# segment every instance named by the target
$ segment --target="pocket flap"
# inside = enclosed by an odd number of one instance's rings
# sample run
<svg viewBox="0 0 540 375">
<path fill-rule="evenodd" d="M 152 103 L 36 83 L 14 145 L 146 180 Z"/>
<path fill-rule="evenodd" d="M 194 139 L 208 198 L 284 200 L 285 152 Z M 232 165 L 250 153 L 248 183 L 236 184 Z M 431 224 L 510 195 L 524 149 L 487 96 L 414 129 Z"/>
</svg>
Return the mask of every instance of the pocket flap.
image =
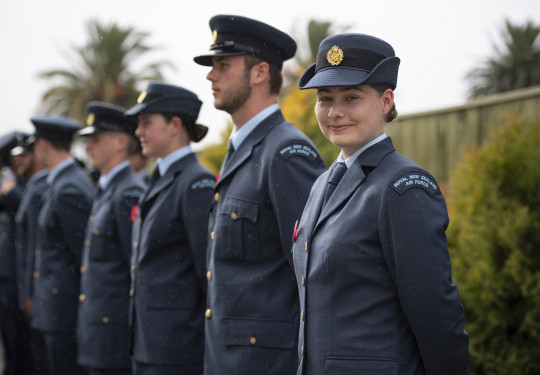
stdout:
<svg viewBox="0 0 540 375">
<path fill-rule="evenodd" d="M 256 346 L 273 348 L 292 349 L 296 347 L 296 330 L 291 321 L 280 321 L 249 319 L 237 319 L 225 318 L 225 344 L 233 346 Z"/>
</svg>

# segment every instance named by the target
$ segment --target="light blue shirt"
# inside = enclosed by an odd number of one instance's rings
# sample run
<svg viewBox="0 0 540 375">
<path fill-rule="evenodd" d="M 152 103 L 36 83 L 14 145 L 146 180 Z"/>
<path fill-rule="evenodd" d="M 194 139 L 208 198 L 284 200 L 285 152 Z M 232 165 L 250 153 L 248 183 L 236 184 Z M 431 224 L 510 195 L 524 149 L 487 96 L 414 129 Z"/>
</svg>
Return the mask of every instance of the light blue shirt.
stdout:
<svg viewBox="0 0 540 375">
<path fill-rule="evenodd" d="M 55 180 L 60 173 L 67 168 L 75 163 L 75 160 L 71 157 L 68 158 L 57 165 L 54 169 L 49 171 L 49 173 L 47 177 L 47 181 L 48 185 L 51 185 Z"/>
<path fill-rule="evenodd" d="M 373 140 L 369 142 L 350 156 L 350 157 L 345 160 L 343 158 L 342 153 L 341 151 L 336 161 L 339 162 L 345 162 L 347 169 L 349 169 L 358 157 L 361 154 L 367 149 L 373 145 L 387 138 L 387 136 L 384 132 L 383 134 Z"/>
<path fill-rule="evenodd" d="M 235 150 L 239 149 L 238 148 L 251 132 L 265 119 L 280 108 L 277 103 L 268 107 L 260 112 L 243 125 L 238 131 L 235 125 L 229 139 L 231 140 Z"/>
<path fill-rule="evenodd" d="M 163 158 L 156 159 L 157 168 L 159 168 L 160 176 L 164 176 L 167 171 L 172 164 L 193 152 L 190 146 L 188 145 L 176 150 L 172 152 Z"/>
<path fill-rule="evenodd" d="M 111 180 L 120 172 L 124 169 L 130 166 L 129 162 L 128 161 L 124 161 L 116 166 L 110 171 L 106 175 L 102 175 L 99 180 L 98 183 L 100 188 L 104 191 L 106 190 Z"/>
</svg>

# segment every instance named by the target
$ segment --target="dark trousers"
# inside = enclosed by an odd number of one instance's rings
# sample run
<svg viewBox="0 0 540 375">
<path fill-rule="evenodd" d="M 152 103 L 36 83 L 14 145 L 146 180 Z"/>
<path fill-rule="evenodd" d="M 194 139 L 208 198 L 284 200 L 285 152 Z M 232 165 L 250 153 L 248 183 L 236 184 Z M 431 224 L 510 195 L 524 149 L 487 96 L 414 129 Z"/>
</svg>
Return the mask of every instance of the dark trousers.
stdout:
<svg viewBox="0 0 540 375">
<path fill-rule="evenodd" d="M 85 367 L 84 370 L 85 368 L 86 375 L 131 375 L 132 373 L 131 369 L 129 370 L 124 370 L 104 369 L 97 369 Z"/>
<path fill-rule="evenodd" d="M 30 335 L 27 321 L 22 312 L 18 309 L 15 288 L 15 284 L 11 282 L 0 282 L 2 296 L 0 299 L 0 327 L 5 363 L 4 375 L 34 375 L 31 357 Z"/>
<path fill-rule="evenodd" d="M 162 365 L 145 364 L 137 361 L 133 361 L 133 375 L 203 375 L 202 363 L 200 366 L 184 366 Z"/>
<path fill-rule="evenodd" d="M 75 334 L 75 332 L 60 332 L 56 333 L 46 332 L 44 333 L 49 371 L 53 375 L 84 375 L 84 369 L 76 363 L 77 353 L 77 344 Z"/>
<path fill-rule="evenodd" d="M 30 328 L 30 342 L 32 353 L 32 358 L 33 366 L 35 370 L 35 374 L 44 375 L 52 375 L 49 371 L 47 353 L 44 335 L 42 331 Z M 30 322 L 30 319 L 27 321 Z"/>
</svg>

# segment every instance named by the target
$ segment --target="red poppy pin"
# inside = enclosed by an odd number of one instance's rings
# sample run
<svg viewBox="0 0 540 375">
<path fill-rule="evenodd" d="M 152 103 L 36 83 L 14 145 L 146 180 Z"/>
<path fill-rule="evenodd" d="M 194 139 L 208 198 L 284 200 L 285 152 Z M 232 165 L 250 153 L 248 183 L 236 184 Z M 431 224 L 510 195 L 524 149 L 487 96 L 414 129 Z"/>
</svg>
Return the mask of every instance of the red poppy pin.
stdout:
<svg viewBox="0 0 540 375">
<path fill-rule="evenodd" d="M 216 180 L 215 184 L 217 185 L 218 184 L 221 172 L 218 172 L 217 177 L 216 175 Z"/>
<path fill-rule="evenodd" d="M 295 223 L 293 234 L 292 241 L 294 243 L 296 238 L 298 234 L 299 229 L 298 226 L 299 222 L 298 219 Z"/>
<path fill-rule="evenodd" d="M 131 221 L 134 222 L 135 222 L 136 219 L 139 211 L 139 206 L 137 205 L 135 206 L 133 206 L 131 212 Z"/>
</svg>

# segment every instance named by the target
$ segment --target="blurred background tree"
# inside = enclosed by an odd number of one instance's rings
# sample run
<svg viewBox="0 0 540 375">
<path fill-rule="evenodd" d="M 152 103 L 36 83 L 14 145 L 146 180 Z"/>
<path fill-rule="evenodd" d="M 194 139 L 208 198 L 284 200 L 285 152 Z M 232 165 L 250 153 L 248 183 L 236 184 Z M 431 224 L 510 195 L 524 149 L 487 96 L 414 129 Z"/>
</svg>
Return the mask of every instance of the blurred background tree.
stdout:
<svg viewBox="0 0 540 375">
<path fill-rule="evenodd" d="M 469 98 L 473 98 L 536 85 L 540 85 L 540 26 L 529 21 L 522 26 L 513 24 L 507 20 L 504 27 L 501 31 L 504 45 L 500 49 L 497 45 L 493 46 L 495 55 L 485 60 L 481 66 L 470 71 L 466 77 L 470 81 Z"/>
<path fill-rule="evenodd" d="M 52 113 L 70 116 L 82 122 L 85 118 L 85 106 L 90 101 L 101 101 L 125 107 L 131 107 L 137 100 L 142 83 L 150 81 L 163 79 L 162 68 L 167 67 L 174 69 L 172 63 L 165 61 L 158 61 L 144 65 L 138 70 L 134 72 L 134 62 L 138 61 L 156 48 L 146 44 L 149 33 L 137 31 L 132 27 L 121 27 L 114 23 L 104 26 L 97 21 L 92 21 L 87 24 L 88 42 L 82 46 L 73 46 L 68 57 L 72 64 L 71 69 L 57 69 L 41 72 L 40 78 L 52 81 L 51 87 L 42 95 L 42 110 L 46 113 Z"/>
<path fill-rule="evenodd" d="M 449 210 L 451 224 L 447 232 L 455 279 L 459 287 L 467 319 L 466 328 L 470 334 L 471 374 L 508 375 L 540 374 L 540 330 L 540 196 L 537 191 L 540 180 L 540 128 L 537 121 L 525 120 L 515 117 L 503 128 L 493 128 L 488 142 L 478 149 L 470 151 L 456 170 L 450 184 Z"/>
</svg>

